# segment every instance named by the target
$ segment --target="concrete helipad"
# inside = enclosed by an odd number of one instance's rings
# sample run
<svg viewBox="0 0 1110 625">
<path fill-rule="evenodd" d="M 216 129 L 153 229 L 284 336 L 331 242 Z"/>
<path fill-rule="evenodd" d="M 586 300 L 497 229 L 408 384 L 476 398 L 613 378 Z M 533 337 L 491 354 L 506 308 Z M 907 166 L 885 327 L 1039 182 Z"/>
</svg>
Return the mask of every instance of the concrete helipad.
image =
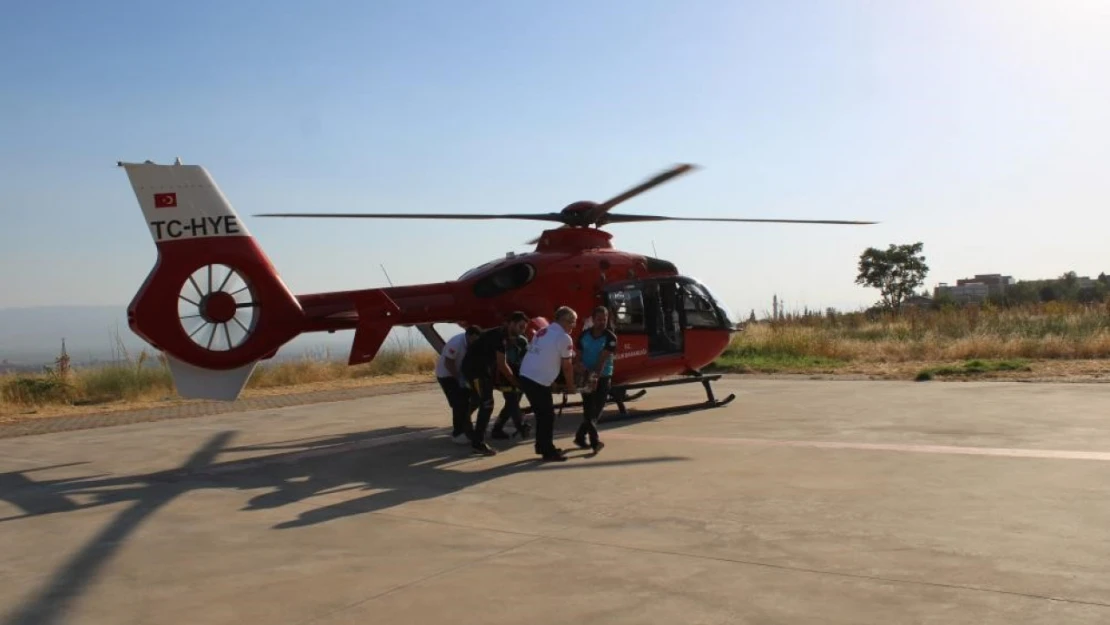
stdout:
<svg viewBox="0 0 1110 625">
<path fill-rule="evenodd" d="M 1110 386 L 1069 384 L 925 383 L 752 380 L 736 376 L 717 383 L 717 394 L 738 393 L 737 401 L 722 409 L 608 424 L 601 433 L 608 446 L 597 457 L 576 449 L 566 464 L 539 464 L 529 444 L 506 445 L 496 458 L 473 457 L 444 437 L 449 415 L 437 388 L 347 401 L 13 438 L 0 441 L 0 625 L 42 623 L 121 624 L 376 623 L 524 624 L 571 623 L 876 623 L 1110 623 Z M 699 399 L 699 387 L 654 389 L 634 406 L 649 408 Z M 564 414 L 562 444 L 580 415 Z"/>
</svg>

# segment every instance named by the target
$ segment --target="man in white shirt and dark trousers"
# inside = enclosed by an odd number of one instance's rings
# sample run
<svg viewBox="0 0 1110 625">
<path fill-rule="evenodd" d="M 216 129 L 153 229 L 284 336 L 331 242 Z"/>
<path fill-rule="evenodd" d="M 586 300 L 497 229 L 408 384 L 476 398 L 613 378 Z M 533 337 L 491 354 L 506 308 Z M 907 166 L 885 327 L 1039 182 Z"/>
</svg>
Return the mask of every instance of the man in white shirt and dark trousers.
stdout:
<svg viewBox="0 0 1110 625">
<path fill-rule="evenodd" d="M 456 335 L 447 341 L 437 361 L 435 372 L 437 378 L 452 411 L 452 439 L 459 444 L 469 444 L 473 427 L 470 422 L 470 392 L 460 368 L 468 347 L 481 335 L 481 329 L 476 326 L 468 326 L 464 332 Z"/>
<path fill-rule="evenodd" d="M 574 342 L 569 333 L 575 326 L 578 314 L 570 307 L 562 306 L 555 313 L 554 322 L 536 333 L 521 364 L 519 380 L 535 415 L 535 451 L 546 461 L 563 461 L 567 459 L 562 450 L 554 447 L 554 402 L 552 394 L 555 381 L 562 372 L 565 386 L 573 390 L 575 377 L 573 368 Z"/>
</svg>

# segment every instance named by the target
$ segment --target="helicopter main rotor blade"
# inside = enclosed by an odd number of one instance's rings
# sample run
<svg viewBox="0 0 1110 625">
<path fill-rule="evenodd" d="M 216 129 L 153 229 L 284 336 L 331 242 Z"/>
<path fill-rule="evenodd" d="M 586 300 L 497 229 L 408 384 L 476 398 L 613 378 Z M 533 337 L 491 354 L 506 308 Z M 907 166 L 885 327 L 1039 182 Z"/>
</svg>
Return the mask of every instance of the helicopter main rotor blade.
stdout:
<svg viewBox="0 0 1110 625">
<path fill-rule="evenodd" d="M 253 215 L 258 217 L 326 218 L 360 218 L 401 219 L 431 219 L 454 220 L 482 220 L 511 219 L 541 221 L 549 221 L 565 223 L 566 218 L 559 213 L 533 214 L 467 214 L 461 213 L 453 214 L 417 213 L 265 213 Z"/>
<path fill-rule="evenodd" d="M 664 221 L 727 222 L 764 223 L 820 224 L 847 225 L 872 225 L 880 222 L 871 221 L 831 220 L 780 219 L 760 218 L 713 218 L 679 217 L 648 215 L 626 214 L 609 214 L 605 220 L 609 223 L 626 223 Z"/>
<path fill-rule="evenodd" d="M 603 217 L 615 206 L 644 192 L 671 180 L 694 169 L 694 165 L 685 163 L 676 165 L 666 171 L 662 172 L 640 184 L 599 204 L 590 211 L 590 222 L 599 223 Z"/>
<path fill-rule="evenodd" d="M 776 219 L 746 218 L 704 218 L 660 216 L 627 214 L 609 214 L 605 223 L 628 223 L 670 221 L 721 222 L 774 223 L 805 224 L 859 225 L 871 225 L 879 223 L 870 221 L 824 220 Z M 529 244 L 537 244 L 541 237 L 537 237 L 527 242 Z"/>
</svg>

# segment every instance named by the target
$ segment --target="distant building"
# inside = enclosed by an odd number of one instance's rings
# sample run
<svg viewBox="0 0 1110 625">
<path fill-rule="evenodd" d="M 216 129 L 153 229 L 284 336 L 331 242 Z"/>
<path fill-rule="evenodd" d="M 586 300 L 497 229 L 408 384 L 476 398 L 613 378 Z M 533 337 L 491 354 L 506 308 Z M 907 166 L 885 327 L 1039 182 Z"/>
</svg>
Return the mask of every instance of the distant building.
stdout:
<svg viewBox="0 0 1110 625">
<path fill-rule="evenodd" d="M 974 284 L 979 284 L 986 285 L 991 295 L 999 295 L 1003 294 L 1008 286 L 1012 285 L 1016 282 L 1012 276 L 1004 276 L 1000 274 L 977 274 L 973 278 L 957 280 L 957 286 L 964 286 Z"/>
<path fill-rule="evenodd" d="M 944 296 L 948 297 L 958 303 L 980 303 L 986 300 L 990 294 L 990 287 L 986 284 L 972 282 L 953 286 L 942 283 L 935 289 L 934 297 L 937 298 Z"/>
<path fill-rule="evenodd" d="M 945 283 L 941 283 L 934 289 L 934 297 L 946 296 L 959 303 L 981 303 L 991 296 L 1005 294 L 1007 287 L 1017 283 L 1012 276 L 1006 276 L 999 274 L 977 274 L 972 278 L 959 279 L 954 287 Z"/>
</svg>

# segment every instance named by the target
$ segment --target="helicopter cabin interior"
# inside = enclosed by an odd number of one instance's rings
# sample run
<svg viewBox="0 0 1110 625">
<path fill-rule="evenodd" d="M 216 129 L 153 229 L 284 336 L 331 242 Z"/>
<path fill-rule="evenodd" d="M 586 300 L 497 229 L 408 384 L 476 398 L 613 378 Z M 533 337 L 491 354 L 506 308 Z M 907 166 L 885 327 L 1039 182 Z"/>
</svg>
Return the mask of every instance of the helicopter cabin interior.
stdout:
<svg viewBox="0 0 1110 625">
<path fill-rule="evenodd" d="M 663 357 L 683 354 L 686 329 L 731 329 L 732 323 L 727 314 L 718 304 L 708 289 L 692 278 L 678 276 L 670 277 L 648 278 L 623 282 L 608 286 L 605 305 L 611 310 L 613 328 L 618 335 L 633 334 L 648 335 L 648 357 Z"/>
</svg>

